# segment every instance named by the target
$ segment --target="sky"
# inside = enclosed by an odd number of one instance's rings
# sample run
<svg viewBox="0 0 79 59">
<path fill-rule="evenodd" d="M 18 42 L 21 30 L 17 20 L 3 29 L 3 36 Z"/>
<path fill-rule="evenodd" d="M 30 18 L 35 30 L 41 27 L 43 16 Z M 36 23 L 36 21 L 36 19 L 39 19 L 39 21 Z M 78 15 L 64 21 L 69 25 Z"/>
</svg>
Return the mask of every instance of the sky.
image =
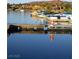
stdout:
<svg viewBox="0 0 79 59">
<path fill-rule="evenodd" d="M 7 3 L 26 3 L 36 1 L 50 1 L 48 0 L 7 0 Z M 65 1 L 72 1 L 70 0 L 62 0 Z"/>
</svg>

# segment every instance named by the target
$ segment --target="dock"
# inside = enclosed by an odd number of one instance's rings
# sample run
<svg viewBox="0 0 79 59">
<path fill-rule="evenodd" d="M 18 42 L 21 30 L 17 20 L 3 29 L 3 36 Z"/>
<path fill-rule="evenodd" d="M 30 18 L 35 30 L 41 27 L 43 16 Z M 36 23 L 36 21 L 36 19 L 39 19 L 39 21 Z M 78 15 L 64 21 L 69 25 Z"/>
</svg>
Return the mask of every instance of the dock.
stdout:
<svg viewBox="0 0 79 59">
<path fill-rule="evenodd" d="M 45 25 L 40 25 L 42 24 L 37 25 L 31 24 L 17 24 L 15 25 L 8 25 L 8 29 L 7 29 L 9 34 L 12 33 L 23 33 L 32 34 L 36 34 L 40 33 L 38 34 L 47 33 L 72 33 L 72 29 L 71 26 L 65 25 L 67 26 L 55 26 L 51 28 L 49 28 Z"/>
</svg>

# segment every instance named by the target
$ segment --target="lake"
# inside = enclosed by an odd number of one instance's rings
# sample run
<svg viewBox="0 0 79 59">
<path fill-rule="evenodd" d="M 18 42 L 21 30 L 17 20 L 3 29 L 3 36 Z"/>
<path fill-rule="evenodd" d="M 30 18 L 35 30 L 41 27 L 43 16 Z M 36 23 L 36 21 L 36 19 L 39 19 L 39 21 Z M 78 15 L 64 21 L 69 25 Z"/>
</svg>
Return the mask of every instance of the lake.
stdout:
<svg viewBox="0 0 79 59">
<path fill-rule="evenodd" d="M 20 33 L 22 34 L 16 33 L 11 34 L 9 37 L 8 35 L 7 42 L 7 52 L 8 50 L 7 54 L 8 54 L 7 58 L 10 59 L 72 59 L 72 35 L 70 34 L 48 34 L 50 33 L 46 34 L 26 34 Z M 13 11 L 9 11 L 7 15 L 7 18 L 8 24 L 41 24 L 40 20 L 35 20 L 30 17 L 30 13 L 28 12 Z"/>
<path fill-rule="evenodd" d="M 25 12 L 15 11 L 8 11 L 7 13 L 7 17 L 8 21 L 7 19 L 8 24 L 41 24 L 41 21 L 38 19 L 33 19 L 31 16 L 30 12 L 24 11 Z"/>
<path fill-rule="evenodd" d="M 17 59 L 72 59 L 72 38 L 70 34 L 56 34 L 54 35 L 54 39 L 51 40 L 50 35 L 51 34 L 11 34 L 9 38 L 8 39 L 8 58 Z"/>
</svg>

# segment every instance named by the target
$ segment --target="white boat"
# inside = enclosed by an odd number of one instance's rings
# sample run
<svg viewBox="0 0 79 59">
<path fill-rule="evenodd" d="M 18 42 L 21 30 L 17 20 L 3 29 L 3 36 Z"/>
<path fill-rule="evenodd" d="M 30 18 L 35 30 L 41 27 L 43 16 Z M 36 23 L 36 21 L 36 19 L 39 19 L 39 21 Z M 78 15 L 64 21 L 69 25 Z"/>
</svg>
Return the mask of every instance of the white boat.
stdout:
<svg viewBox="0 0 79 59">
<path fill-rule="evenodd" d="M 22 12 L 24 12 L 24 10 L 19 10 Z"/>
<path fill-rule="evenodd" d="M 72 15 L 70 14 L 64 13 L 60 14 L 62 13 L 56 14 L 52 14 L 46 13 L 46 15 L 44 11 L 36 11 L 31 14 L 34 15 L 35 15 L 41 18 L 47 18 L 51 20 L 54 19 L 66 19 L 64 20 L 68 19 L 71 20 L 72 19 Z"/>
<path fill-rule="evenodd" d="M 69 14 L 68 15 L 66 14 L 52 14 L 54 15 L 48 16 L 49 21 L 48 26 L 50 28 L 55 26 L 55 25 L 59 26 L 57 25 L 62 25 L 62 26 L 66 25 L 70 25 L 72 22 L 71 17 L 73 16 Z"/>
<path fill-rule="evenodd" d="M 42 13 L 38 13 L 37 16 L 40 17 L 44 18 L 47 17 L 47 16 Z"/>
<path fill-rule="evenodd" d="M 62 19 L 66 20 L 70 19 L 71 20 L 72 19 L 72 15 L 68 14 L 54 14 L 50 16 L 48 16 L 48 19 L 52 20 L 53 19 Z"/>
</svg>

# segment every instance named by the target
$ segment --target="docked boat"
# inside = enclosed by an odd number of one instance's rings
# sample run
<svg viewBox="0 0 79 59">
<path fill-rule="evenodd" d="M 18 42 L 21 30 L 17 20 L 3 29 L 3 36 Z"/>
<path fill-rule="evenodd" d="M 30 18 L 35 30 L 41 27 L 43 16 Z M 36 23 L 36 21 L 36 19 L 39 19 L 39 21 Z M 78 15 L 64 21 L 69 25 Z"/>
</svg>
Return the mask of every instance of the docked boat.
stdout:
<svg viewBox="0 0 79 59">
<path fill-rule="evenodd" d="M 72 15 L 68 14 L 69 15 L 65 14 L 52 14 L 54 15 L 50 15 L 46 16 L 48 17 L 48 26 L 49 28 L 58 26 L 59 27 L 68 27 L 66 26 L 72 27 L 70 26 L 72 23 L 72 18 L 71 20 Z M 60 25 L 62 26 L 59 26 Z"/>
<path fill-rule="evenodd" d="M 24 10 L 19 10 L 22 12 L 24 12 Z"/>
<path fill-rule="evenodd" d="M 36 16 L 41 18 L 45 18 L 46 16 L 44 13 L 44 11 L 34 11 L 30 14 L 33 16 Z"/>
<path fill-rule="evenodd" d="M 54 15 L 49 15 L 47 16 L 49 20 L 50 19 L 65 19 L 65 20 L 73 18 L 72 17 L 72 15 L 68 14 L 52 14 Z"/>
</svg>

